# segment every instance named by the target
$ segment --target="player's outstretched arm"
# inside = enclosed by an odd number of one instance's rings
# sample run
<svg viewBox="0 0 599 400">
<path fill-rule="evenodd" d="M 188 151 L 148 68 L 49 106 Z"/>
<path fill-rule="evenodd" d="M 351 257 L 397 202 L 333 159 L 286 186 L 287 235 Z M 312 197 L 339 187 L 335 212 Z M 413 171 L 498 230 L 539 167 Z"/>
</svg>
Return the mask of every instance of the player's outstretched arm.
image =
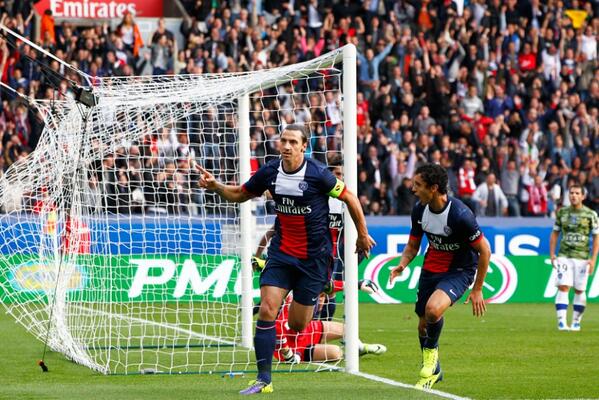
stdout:
<svg viewBox="0 0 599 400">
<path fill-rule="evenodd" d="M 370 251 L 376 244 L 373 238 L 368 233 L 365 217 L 364 215 L 358 199 L 353 193 L 346 189 L 342 197 L 338 198 L 347 205 L 350 214 L 358 232 L 358 237 L 356 243 L 356 252 L 362 252 L 368 258 Z"/>
<path fill-rule="evenodd" d="M 392 283 L 394 279 L 401 275 L 403 271 L 409 264 L 417 254 L 419 250 L 421 242 L 421 237 L 410 236 L 409 240 L 402 253 L 399 265 L 391 270 L 391 273 L 389 279 L 389 283 Z"/>
<path fill-rule="evenodd" d="M 206 189 L 213 191 L 226 200 L 239 203 L 244 202 L 255 196 L 243 190 L 241 185 L 226 185 L 218 182 L 212 174 L 199 165 L 196 164 L 196 170 L 200 173 L 199 186 Z"/>
<path fill-rule="evenodd" d="M 486 276 L 490 260 L 491 253 L 489 244 L 487 240 L 483 238 L 483 239 L 471 245 L 479 254 L 479 258 L 476 279 L 473 288 L 467 298 L 465 304 L 472 302 L 473 315 L 478 317 L 483 315 L 486 311 L 486 305 L 482 293 L 483 284 Z"/>
</svg>

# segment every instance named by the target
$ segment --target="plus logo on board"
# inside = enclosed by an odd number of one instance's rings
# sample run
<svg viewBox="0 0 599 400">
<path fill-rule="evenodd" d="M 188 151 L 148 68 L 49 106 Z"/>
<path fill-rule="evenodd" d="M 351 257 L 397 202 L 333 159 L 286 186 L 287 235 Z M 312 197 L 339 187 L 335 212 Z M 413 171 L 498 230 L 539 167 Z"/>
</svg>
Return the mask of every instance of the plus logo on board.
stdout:
<svg viewBox="0 0 599 400">
<path fill-rule="evenodd" d="M 361 263 L 364 268 L 362 278 L 369 279 L 378 284 L 381 290 L 378 293 L 368 294 L 376 303 L 394 303 L 415 302 L 416 298 L 418 280 L 422 269 L 422 257 L 417 257 L 403 272 L 400 276 L 395 279 L 393 283 L 389 283 L 390 271 L 397 266 L 400 260 L 400 255 L 380 254 Z"/>
<path fill-rule="evenodd" d="M 507 257 L 498 255 L 492 255 L 491 258 L 490 263 L 483 287 L 483 296 L 487 301 L 489 303 L 505 303 L 513 296 L 518 286 L 518 274 L 515 266 Z"/>
<path fill-rule="evenodd" d="M 390 271 L 400 262 L 400 255 L 381 254 L 363 262 L 360 269 L 363 269 L 362 278 L 371 280 L 377 283 L 381 289 L 379 292 L 363 296 L 370 296 L 376 303 L 412 303 L 416 301 L 418 282 L 422 269 L 423 256 L 416 257 L 397 279 L 393 283 L 389 283 Z M 518 284 L 518 273 L 513 263 L 504 256 L 492 255 L 490 264 L 483 290 L 484 297 L 491 303 L 503 303 L 508 301 L 516 291 Z"/>
</svg>

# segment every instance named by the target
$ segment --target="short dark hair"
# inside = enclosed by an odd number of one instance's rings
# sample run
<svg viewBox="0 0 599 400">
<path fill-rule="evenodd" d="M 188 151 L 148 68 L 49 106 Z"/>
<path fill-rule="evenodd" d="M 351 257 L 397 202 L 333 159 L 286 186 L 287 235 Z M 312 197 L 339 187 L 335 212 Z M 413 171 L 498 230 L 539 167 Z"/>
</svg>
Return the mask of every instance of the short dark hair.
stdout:
<svg viewBox="0 0 599 400">
<path fill-rule="evenodd" d="M 303 143 L 307 143 L 309 140 L 309 134 L 305 126 L 300 124 L 288 124 L 283 130 L 283 132 L 289 130 L 295 131 L 299 131 L 301 134 Z"/>
<path fill-rule="evenodd" d="M 447 172 L 444 168 L 439 165 L 430 163 L 421 166 L 415 171 L 415 175 L 420 175 L 422 179 L 426 184 L 427 186 L 438 185 L 438 192 L 442 194 L 447 194 L 448 181 L 448 177 Z"/>
<path fill-rule="evenodd" d="M 576 181 L 569 186 L 569 190 L 576 188 L 580 189 L 580 190 L 583 195 L 585 194 L 585 190 L 582 184 L 579 183 L 581 182 Z"/>
<path fill-rule="evenodd" d="M 577 188 L 581 190 L 583 190 L 584 189 L 580 183 L 581 182 L 575 181 L 573 182 L 572 183 L 568 189 L 571 189 L 576 187 Z"/>
</svg>

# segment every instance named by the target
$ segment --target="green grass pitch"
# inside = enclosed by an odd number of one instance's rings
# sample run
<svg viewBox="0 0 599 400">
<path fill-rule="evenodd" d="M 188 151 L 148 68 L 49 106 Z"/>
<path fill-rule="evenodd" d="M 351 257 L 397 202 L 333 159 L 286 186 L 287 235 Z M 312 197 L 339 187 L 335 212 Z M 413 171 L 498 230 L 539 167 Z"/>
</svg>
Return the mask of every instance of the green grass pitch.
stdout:
<svg viewBox="0 0 599 400">
<path fill-rule="evenodd" d="M 472 318 L 470 306 L 460 304 L 448 311 L 439 350 L 446 379 L 434 388 L 459 396 L 476 399 L 517 398 L 539 399 L 550 398 L 599 398 L 599 390 L 593 373 L 599 353 L 599 317 L 594 304 L 589 306 L 584 318 L 581 332 L 557 332 L 553 304 L 526 304 L 490 305 L 486 316 L 481 319 Z M 211 375 L 151 376 L 103 376 L 66 360 L 60 354 L 49 353 L 45 360 L 51 371 L 44 374 L 36 364 L 44 347 L 1 310 L 0 318 L 0 399 L 239 399 L 238 393 L 253 376 L 227 378 Z M 416 328 L 417 320 L 410 305 L 383 305 L 361 304 L 360 309 L 361 338 L 365 341 L 385 343 L 389 350 L 385 355 L 361 358 L 361 371 L 406 383 L 413 383 L 417 380 L 420 361 Z M 278 373 L 274 375 L 275 394 L 266 397 L 289 399 L 430 399 L 437 397 L 430 394 L 399 388 L 336 372 L 305 373 Z"/>
</svg>

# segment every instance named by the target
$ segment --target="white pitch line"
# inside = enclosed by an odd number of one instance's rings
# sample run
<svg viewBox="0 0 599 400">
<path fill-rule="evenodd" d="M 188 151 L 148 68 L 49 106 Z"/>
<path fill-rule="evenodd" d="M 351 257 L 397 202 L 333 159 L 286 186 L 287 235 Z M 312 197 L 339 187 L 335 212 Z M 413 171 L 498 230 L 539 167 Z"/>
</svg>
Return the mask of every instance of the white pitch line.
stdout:
<svg viewBox="0 0 599 400">
<path fill-rule="evenodd" d="M 414 387 L 414 385 L 407 384 L 378 376 L 361 372 L 353 373 L 354 375 L 378 382 L 384 383 L 390 385 L 408 389 L 419 390 Z M 454 400 L 471 400 L 466 397 L 462 397 L 434 389 L 425 389 L 421 391 L 423 392 L 433 394 L 443 398 Z"/>
<path fill-rule="evenodd" d="M 103 311 L 82 306 L 76 306 L 70 305 L 74 307 L 115 318 L 139 322 L 159 326 L 196 337 L 234 345 L 238 343 L 223 340 L 205 335 L 189 330 L 180 328 L 176 326 L 143 319 L 119 314 L 113 314 Z M 361 372 L 352 373 L 352 374 L 363 378 L 387 384 L 393 386 L 409 389 L 418 390 L 412 385 L 386 378 Z M 443 398 L 454 400 L 471 400 L 466 397 L 462 397 L 434 389 L 425 389 L 424 392 L 436 395 Z M 325 366 L 321 363 L 311 363 L 320 366 Z M 333 366 L 328 368 L 334 369 L 341 368 Z"/>
<path fill-rule="evenodd" d="M 238 343 L 209 336 L 198 333 L 191 330 L 181 328 L 174 325 L 169 324 L 165 323 L 160 323 L 153 321 L 135 317 L 128 316 L 120 314 L 114 314 L 99 310 L 80 306 L 71 305 L 71 307 L 79 308 L 89 312 L 91 312 L 119 319 L 131 321 L 163 327 L 178 332 L 186 334 L 193 337 L 214 341 L 220 343 L 231 345 L 237 345 Z"/>
</svg>

